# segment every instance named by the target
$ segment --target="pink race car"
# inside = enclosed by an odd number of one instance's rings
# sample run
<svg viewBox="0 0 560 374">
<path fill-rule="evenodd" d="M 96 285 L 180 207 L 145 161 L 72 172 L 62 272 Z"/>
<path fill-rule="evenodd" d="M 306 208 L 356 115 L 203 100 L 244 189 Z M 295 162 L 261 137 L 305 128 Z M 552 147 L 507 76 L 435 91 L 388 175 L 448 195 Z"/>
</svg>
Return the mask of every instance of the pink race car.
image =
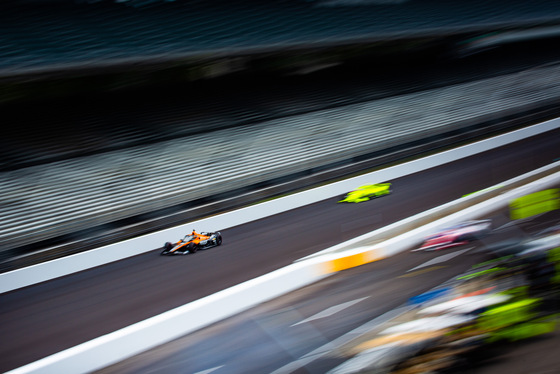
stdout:
<svg viewBox="0 0 560 374">
<path fill-rule="evenodd" d="M 445 229 L 424 239 L 423 243 L 417 250 L 432 251 L 466 244 L 472 241 L 480 239 L 490 233 L 492 224 L 491 220 L 470 220 Z"/>
</svg>

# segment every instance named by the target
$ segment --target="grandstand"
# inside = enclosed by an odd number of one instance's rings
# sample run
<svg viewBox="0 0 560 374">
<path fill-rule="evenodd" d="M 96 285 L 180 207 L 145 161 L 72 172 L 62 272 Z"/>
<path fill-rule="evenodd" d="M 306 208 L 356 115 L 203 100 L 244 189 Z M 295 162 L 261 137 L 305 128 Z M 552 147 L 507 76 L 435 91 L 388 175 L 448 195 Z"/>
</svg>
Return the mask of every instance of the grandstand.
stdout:
<svg viewBox="0 0 560 374">
<path fill-rule="evenodd" d="M 489 107 L 483 119 L 465 111 L 453 126 L 454 131 L 463 127 L 494 125 L 499 116 L 512 116 L 519 91 L 531 98 L 522 113 L 535 113 L 540 107 L 551 111 L 560 93 L 556 92 L 557 70 L 555 65 L 523 74 L 527 68 L 540 66 L 531 56 L 502 65 L 498 55 L 492 61 L 499 67 L 480 69 L 471 59 L 446 71 L 447 61 L 436 58 L 451 52 L 461 42 L 507 30 L 549 27 L 560 21 L 560 5 L 555 1 L 491 1 L 457 1 L 444 3 L 424 0 L 355 4 L 297 0 L 247 1 L 88 1 L 12 0 L 1 4 L 0 21 L 5 32 L 0 34 L 0 101 L 10 130 L 0 141 L 0 181 L 3 193 L 0 214 L 4 258 L 83 237 L 104 229 L 112 233 L 90 244 L 100 244 L 176 222 L 180 218 L 151 225 L 138 223 L 191 208 L 198 203 L 207 203 L 212 196 L 249 192 L 280 180 L 304 176 L 389 151 L 390 147 L 366 147 L 335 157 L 327 156 L 298 170 L 276 165 L 253 180 L 226 167 L 218 145 L 206 159 L 190 152 L 158 152 L 163 147 L 193 147 L 188 139 L 195 135 L 206 142 L 242 137 L 262 136 L 263 142 L 289 138 L 285 131 L 299 131 L 307 137 L 331 130 L 350 140 L 342 116 L 337 124 L 324 124 L 315 116 L 315 126 L 303 126 L 318 110 L 344 112 L 343 105 L 373 105 L 354 120 L 356 124 L 384 129 L 384 133 L 371 132 L 369 142 L 391 133 L 396 121 L 424 133 L 393 144 L 402 146 L 429 136 L 447 134 L 452 127 L 437 110 L 421 119 L 413 113 L 422 105 L 393 104 L 396 96 L 412 101 L 421 90 L 463 85 L 472 80 L 487 82 L 506 74 L 524 88 L 513 92 L 507 82 L 493 85 L 495 92 L 469 91 L 469 98 L 484 102 L 490 94 L 508 109 L 506 114 Z M 166 184 L 174 174 L 190 166 L 226 170 L 220 177 L 237 181 L 227 189 L 216 190 L 219 181 L 191 190 L 188 185 Z M 175 191 L 167 202 L 147 190 Z M 86 248 L 82 242 L 72 247 L 65 246 L 56 255 Z M 117 224 L 135 225 L 136 229 L 119 235 Z M 441 100 L 440 108 L 450 103 L 456 92 L 447 97 L 432 93 Z M 269 162 L 256 156 L 251 159 L 257 169 Z M 547 51 L 546 62 L 559 61 L 554 51 Z M 281 155 L 288 159 L 306 148 L 302 145 L 295 152 Z M 76 212 L 91 212 L 90 217 L 72 215 Z M 426 124 L 437 123 L 440 127 L 436 132 Z M 457 111 L 465 101 L 456 98 Z M 149 175 L 151 169 L 161 171 L 157 176 Z M 328 147 L 340 146 L 327 139 Z M 120 193 L 121 201 L 111 198 Z"/>
</svg>

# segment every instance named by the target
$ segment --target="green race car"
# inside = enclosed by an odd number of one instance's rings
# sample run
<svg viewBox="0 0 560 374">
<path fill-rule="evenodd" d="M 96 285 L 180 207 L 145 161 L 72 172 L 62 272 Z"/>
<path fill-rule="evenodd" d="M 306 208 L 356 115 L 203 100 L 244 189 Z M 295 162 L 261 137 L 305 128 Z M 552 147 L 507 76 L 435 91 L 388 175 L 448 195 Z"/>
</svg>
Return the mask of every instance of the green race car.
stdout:
<svg viewBox="0 0 560 374">
<path fill-rule="evenodd" d="M 391 193 L 391 183 L 379 183 L 381 184 L 364 185 L 355 190 L 348 193 L 344 199 L 339 201 L 340 202 L 357 203 L 370 200 L 370 199 L 386 195 Z"/>
</svg>

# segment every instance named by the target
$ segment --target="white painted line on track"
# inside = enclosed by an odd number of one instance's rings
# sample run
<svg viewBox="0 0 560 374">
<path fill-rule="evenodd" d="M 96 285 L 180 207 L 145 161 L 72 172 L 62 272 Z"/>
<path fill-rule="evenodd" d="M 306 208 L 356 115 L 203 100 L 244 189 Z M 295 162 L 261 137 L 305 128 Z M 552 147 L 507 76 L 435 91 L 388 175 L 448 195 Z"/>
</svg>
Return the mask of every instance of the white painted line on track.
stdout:
<svg viewBox="0 0 560 374">
<path fill-rule="evenodd" d="M 292 362 L 274 371 L 270 374 L 281 374 L 290 373 L 327 354 L 330 354 L 335 349 L 367 333 L 376 327 L 391 320 L 408 311 L 416 307 L 413 305 L 407 305 L 389 311 L 362 325 L 357 328 L 322 346 L 303 356 L 298 360 Z"/>
<path fill-rule="evenodd" d="M 323 318 L 328 317 L 345 309 L 359 302 L 368 298 L 367 297 L 362 298 L 347 302 L 329 308 L 310 317 L 306 319 L 294 324 L 289 327 L 292 327 L 304 323 Z"/>
<path fill-rule="evenodd" d="M 436 264 L 447 261 L 468 251 L 474 248 L 475 247 L 470 247 L 466 249 L 465 249 L 455 252 L 446 254 L 435 258 L 430 260 L 423 264 L 417 266 L 407 271 L 408 272 Z"/>
<path fill-rule="evenodd" d="M 182 364 L 187 365 L 192 358 L 189 357 L 182 360 L 174 361 L 169 363 L 165 365 L 159 365 L 151 370 L 142 373 L 149 374 L 158 374 L 164 372 L 173 372 L 176 368 Z M 194 374 L 209 374 L 225 366 L 226 365 L 223 365 L 208 369 L 193 373 Z"/>
<path fill-rule="evenodd" d="M 508 228 L 512 226 L 515 226 L 519 222 L 511 221 L 507 223 L 494 229 L 493 231 L 498 231 L 502 229 Z"/>
<path fill-rule="evenodd" d="M 225 366 L 223 365 L 209 369 L 205 370 L 195 373 L 193 374 L 209 374 Z"/>
</svg>

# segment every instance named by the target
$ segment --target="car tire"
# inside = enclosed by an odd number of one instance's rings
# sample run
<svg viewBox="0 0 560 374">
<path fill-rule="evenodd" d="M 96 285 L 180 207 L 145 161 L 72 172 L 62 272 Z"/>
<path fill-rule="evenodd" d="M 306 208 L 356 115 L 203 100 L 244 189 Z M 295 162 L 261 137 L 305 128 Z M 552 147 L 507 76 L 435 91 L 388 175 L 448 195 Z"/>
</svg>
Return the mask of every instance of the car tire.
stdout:
<svg viewBox="0 0 560 374">
<path fill-rule="evenodd" d="M 188 244 L 187 246 L 187 250 L 184 252 L 188 252 L 193 254 L 197 252 L 198 248 L 198 246 L 193 244 Z"/>
<path fill-rule="evenodd" d="M 163 247 L 163 252 L 162 250 L 161 255 L 165 255 L 166 254 L 171 250 L 173 246 L 172 243 L 168 242 L 166 242 Z"/>
<path fill-rule="evenodd" d="M 217 232 L 216 234 L 217 236 L 216 241 L 216 245 L 219 246 L 222 244 L 222 236 L 220 232 Z"/>
</svg>

